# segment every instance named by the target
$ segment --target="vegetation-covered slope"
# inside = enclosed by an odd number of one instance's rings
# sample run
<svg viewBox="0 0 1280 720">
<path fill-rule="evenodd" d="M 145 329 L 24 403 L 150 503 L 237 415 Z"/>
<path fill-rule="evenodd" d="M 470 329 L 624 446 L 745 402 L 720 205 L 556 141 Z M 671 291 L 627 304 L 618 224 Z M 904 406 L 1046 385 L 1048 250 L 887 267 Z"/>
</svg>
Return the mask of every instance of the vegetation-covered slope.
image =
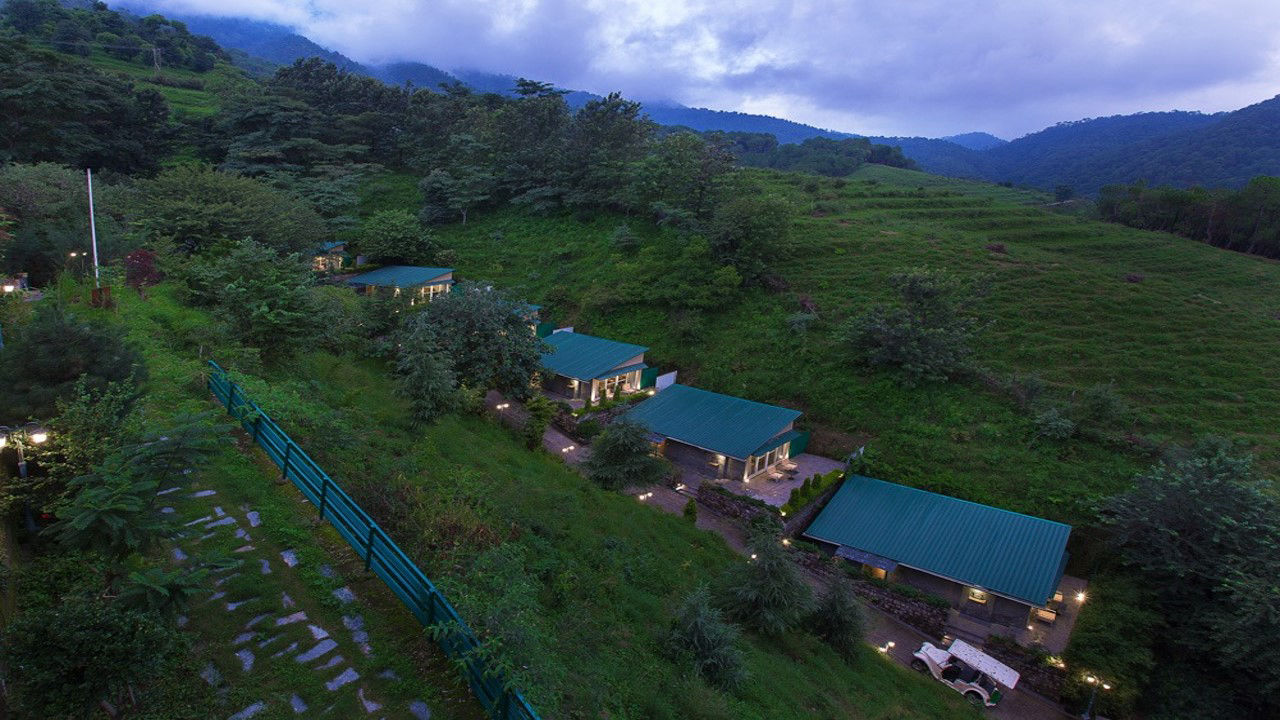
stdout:
<svg viewBox="0 0 1280 720">
<path fill-rule="evenodd" d="M 790 288 L 777 294 L 753 289 L 731 308 L 717 313 L 673 313 L 610 301 L 612 290 L 628 282 L 630 254 L 613 250 L 606 240 L 620 218 L 603 216 L 589 223 L 503 211 L 441 233 L 444 244 L 456 248 L 463 274 L 509 285 L 548 305 L 560 323 L 651 347 L 654 360 L 700 386 L 801 408 L 819 431 L 817 449 L 844 453 L 867 441 L 881 477 L 1074 523 L 1090 518 L 1092 502 L 1125 486 L 1136 467 L 1147 462 L 1143 448 L 1208 432 L 1238 434 L 1249 439 L 1270 468 L 1280 459 L 1280 439 L 1267 419 L 1280 411 L 1280 364 L 1269 350 L 1280 338 L 1280 268 L 1268 261 L 1224 252 L 1175 236 L 1135 231 L 1048 213 L 1024 203 L 1035 196 L 990 185 L 954 181 L 881 166 L 867 166 L 848 183 L 772 174 L 754 176 L 765 191 L 785 196 L 802 209 L 791 248 L 772 265 Z M 946 267 L 959 274 L 990 273 L 994 288 L 987 305 L 992 324 L 979 348 L 979 360 L 993 371 L 993 385 L 1014 372 L 1039 372 L 1063 402 L 1093 385 L 1110 383 L 1134 407 L 1137 416 L 1110 429 L 1103 441 L 1037 439 L 1036 424 L 1003 393 L 972 384 L 909 390 L 889 376 L 857 370 L 835 336 L 844 318 L 888 296 L 887 275 L 915 265 Z M 818 318 L 805 332 L 788 324 L 805 296 L 816 305 Z"/>
</svg>

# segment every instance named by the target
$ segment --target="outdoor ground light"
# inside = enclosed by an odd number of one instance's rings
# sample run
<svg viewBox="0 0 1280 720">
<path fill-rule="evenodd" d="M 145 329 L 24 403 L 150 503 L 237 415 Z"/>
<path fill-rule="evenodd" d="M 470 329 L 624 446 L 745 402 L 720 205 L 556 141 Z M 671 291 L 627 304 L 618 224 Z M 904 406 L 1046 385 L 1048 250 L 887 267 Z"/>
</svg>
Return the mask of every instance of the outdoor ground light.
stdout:
<svg viewBox="0 0 1280 720">
<path fill-rule="evenodd" d="M 1080 591 L 1076 593 L 1075 598 L 1078 603 L 1083 603 L 1087 599 L 1087 595 L 1084 591 Z"/>
<path fill-rule="evenodd" d="M 12 293 L 16 290 L 16 285 L 12 284 L 4 284 L 3 287 L 3 292 L 7 294 Z"/>
</svg>

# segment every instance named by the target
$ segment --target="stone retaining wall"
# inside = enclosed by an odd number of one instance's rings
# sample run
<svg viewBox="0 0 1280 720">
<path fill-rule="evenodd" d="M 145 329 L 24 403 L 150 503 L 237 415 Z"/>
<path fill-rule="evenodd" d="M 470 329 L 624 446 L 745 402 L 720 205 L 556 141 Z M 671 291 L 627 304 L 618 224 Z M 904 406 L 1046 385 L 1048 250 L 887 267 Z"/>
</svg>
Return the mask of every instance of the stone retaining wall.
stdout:
<svg viewBox="0 0 1280 720">
<path fill-rule="evenodd" d="M 755 518 L 768 515 L 778 517 L 777 512 L 759 501 L 734 494 L 724 490 L 708 482 L 699 486 L 696 493 L 696 498 L 699 504 L 720 515 L 742 521 L 747 525 Z"/>
<path fill-rule="evenodd" d="M 831 558 L 808 551 L 797 550 L 792 554 L 796 562 L 807 569 L 832 579 L 842 579 L 848 582 L 856 594 L 868 604 L 899 619 L 935 639 L 943 637 L 948 614 L 946 609 L 935 607 L 921 600 L 906 597 L 870 582 L 852 577 L 836 566 Z"/>
</svg>

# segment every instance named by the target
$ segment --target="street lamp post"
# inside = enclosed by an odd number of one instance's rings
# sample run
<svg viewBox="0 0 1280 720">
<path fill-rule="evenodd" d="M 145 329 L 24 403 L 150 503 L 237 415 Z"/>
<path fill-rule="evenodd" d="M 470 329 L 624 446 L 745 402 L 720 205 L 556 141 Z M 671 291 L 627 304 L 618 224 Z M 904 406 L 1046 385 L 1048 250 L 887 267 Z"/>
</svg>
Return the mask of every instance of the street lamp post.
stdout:
<svg viewBox="0 0 1280 720">
<path fill-rule="evenodd" d="M 1103 681 L 1098 677 L 1094 675 L 1085 675 L 1084 679 L 1088 684 L 1092 686 L 1090 698 L 1085 711 L 1081 717 L 1085 720 L 1092 720 L 1093 716 L 1093 710 L 1099 688 L 1105 691 L 1109 691 L 1112 686 L 1108 683 Z"/>
<path fill-rule="evenodd" d="M 24 441 L 28 441 L 34 445 L 39 445 L 48 440 L 48 432 L 42 427 L 36 423 L 28 423 L 21 428 L 10 428 L 6 426 L 0 426 L 0 451 L 11 441 L 17 453 L 18 461 L 17 466 L 20 479 L 27 479 L 27 464 L 24 451 Z M 27 531 L 33 533 L 37 530 L 29 503 L 24 505 L 24 521 Z"/>
</svg>

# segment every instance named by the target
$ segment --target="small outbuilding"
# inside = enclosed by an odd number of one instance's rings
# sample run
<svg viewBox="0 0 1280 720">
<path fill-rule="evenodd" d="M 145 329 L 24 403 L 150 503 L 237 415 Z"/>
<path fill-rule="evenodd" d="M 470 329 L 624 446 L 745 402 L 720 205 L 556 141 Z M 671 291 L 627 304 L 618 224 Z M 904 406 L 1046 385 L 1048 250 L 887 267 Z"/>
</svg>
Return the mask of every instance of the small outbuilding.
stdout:
<svg viewBox="0 0 1280 720">
<path fill-rule="evenodd" d="M 321 244 L 313 250 L 312 261 L 312 267 L 316 272 L 331 273 L 341 270 L 346 260 L 346 243 L 342 241 L 334 241 Z"/>
<path fill-rule="evenodd" d="M 677 463 L 714 478 L 746 481 L 774 470 L 790 458 L 791 443 L 801 435 L 793 427 L 801 412 L 674 383 L 640 403 L 626 413 L 624 417 L 649 429 L 659 453 Z"/>
<path fill-rule="evenodd" d="M 860 565 L 874 577 L 894 580 L 945 598 L 953 607 L 971 618 L 1021 631 L 1033 618 L 1040 619 L 1061 601 L 1059 589 L 1068 557 L 1066 546 L 1072 529 L 1068 525 L 867 477 L 850 476 L 803 535 L 834 548 L 835 555 Z"/>
<path fill-rule="evenodd" d="M 449 292 L 454 282 L 452 268 L 409 266 L 394 265 L 381 268 L 349 278 L 347 284 L 355 288 L 358 293 L 369 295 L 377 293 L 387 293 L 397 297 L 407 294 L 412 305 L 421 302 L 429 302 L 436 297 Z"/>
<path fill-rule="evenodd" d="M 542 356 L 542 366 L 546 375 L 542 386 L 547 392 L 570 400 L 598 402 L 602 399 L 640 391 L 641 371 L 647 368 L 643 358 L 648 348 L 562 329 L 545 337 L 543 341 L 553 349 Z"/>
</svg>

